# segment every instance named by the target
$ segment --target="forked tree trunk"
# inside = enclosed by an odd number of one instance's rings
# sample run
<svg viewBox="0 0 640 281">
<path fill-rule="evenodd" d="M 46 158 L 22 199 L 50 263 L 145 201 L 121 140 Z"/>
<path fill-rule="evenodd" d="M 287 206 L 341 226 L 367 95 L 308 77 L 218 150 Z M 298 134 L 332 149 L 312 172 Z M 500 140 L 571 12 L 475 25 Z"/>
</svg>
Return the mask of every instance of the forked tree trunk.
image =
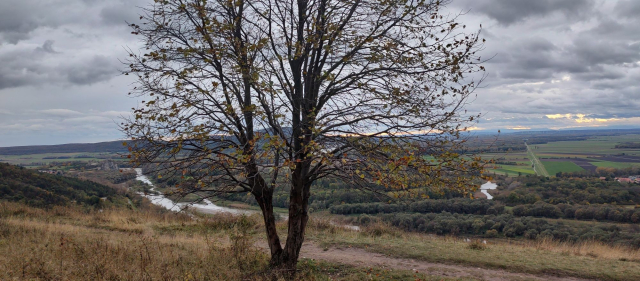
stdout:
<svg viewBox="0 0 640 281">
<path fill-rule="evenodd" d="M 295 272 L 300 252 L 305 236 L 305 230 L 309 219 L 308 210 L 309 189 L 310 185 L 299 182 L 293 185 L 290 196 L 288 228 L 288 234 L 286 244 L 283 253 L 283 262 L 282 267 L 291 272 Z"/>
<path fill-rule="evenodd" d="M 260 206 L 262 211 L 271 255 L 270 266 L 273 269 L 281 270 L 288 274 L 294 274 L 296 269 L 300 252 L 304 239 L 305 229 L 309 218 L 308 213 L 308 187 L 293 187 L 290 198 L 287 241 L 284 249 L 282 248 L 275 224 L 275 217 L 273 211 L 272 198 L 272 194 L 267 192 L 260 197 L 256 196 L 257 201 Z"/>
<path fill-rule="evenodd" d="M 295 270 L 299 256 L 300 251 L 304 240 L 305 229 L 309 218 L 305 202 L 302 198 L 296 198 L 296 200 L 290 202 L 289 214 L 288 231 L 287 241 L 284 250 L 285 257 L 284 263 L 284 267 L 291 270 Z"/>
<path fill-rule="evenodd" d="M 270 263 L 271 267 L 278 267 L 282 262 L 280 262 L 283 251 L 277 231 L 275 222 L 275 218 L 273 208 L 272 195 L 273 195 L 271 191 L 266 191 L 260 196 L 256 196 L 257 203 L 258 203 L 262 211 L 265 228 L 267 236 L 267 241 L 269 246 L 271 257 L 271 261 Z"/>
</svg>

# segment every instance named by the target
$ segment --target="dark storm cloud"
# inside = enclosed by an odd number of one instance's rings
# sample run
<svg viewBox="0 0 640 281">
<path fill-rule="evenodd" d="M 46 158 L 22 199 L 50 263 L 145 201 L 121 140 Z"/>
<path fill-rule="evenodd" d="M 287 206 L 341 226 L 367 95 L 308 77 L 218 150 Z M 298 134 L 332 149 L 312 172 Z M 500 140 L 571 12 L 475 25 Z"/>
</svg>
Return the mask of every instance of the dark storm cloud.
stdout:
<svg viewBox="0 0 640 281">
<path fill-rule="evenodd" d="M 23 86 L 36 86 L 50 83 L 68 85 L 88 85 L 108 80 L 114 77 L 119 73 L 118 69 L 119 65 L 118 61 L 101 55 L 93 55 L 89 57 L 82 57 L 70 60 L 62 55 L 64 54 L 53 49 L 53 41 L 47 40 L 43 45 L 32 50 L 23 50 L 21 49 L 3 53 L 0 53 L 0 90 L 5 89 Z M 63 63 L 62 67 L 59 63 Z"/>
<path fill-rule="evenodd" d="M 15 44 L 30 37 L 32 32 L 41 27 L 56 27 L 66 22 L 74 20 L 74 16 L 67 14 L 53 12 L 60 10 L 57 6 L 61 6 L 60 0 L 22 0 L 18 1 L 0 1 L 0 43 L 5 42 Z"/>
<path fill-rule="evenodd" d="M 623 0 L 618 2 L 615 8 L 615 11 L 620 15 L 624 17 L 632 18 L 637 19 L 640 14 L 640 1 L 634 0 Z"/>
<path fill-rule="evenodd" d="M 488 1 L 463 1 L 465 6 L 476 12 L 482 13 L 497 21 L 503 25 L 510 25 L 530 18 L 547 16 L 553 13 L 561 13 L 570 18 L 582 17 L 592 9 L 594 1 L 590 0 L 499 0 L 492 0 Z"/>
<path fill-rule="evenodd" d="M 126 21 L 134 23 L 138 20 L 138 6 L 144 6 L 152 1 L 140 0 L 113 0 L 109 1 L 99 0 L 17 0 L 13 1 L 0 1 L 0 43 L 16 44 L 21 41 L 31 38 L 33 32 L 41 28 L 57 28 L 68 24 L 83 25 L 87 27 L 99 27 L 104 24 L 113 25 L 126 25 Z"/>
<path fill-rule="evenodd" d="M 635 24 L 626 20 L 618 20 L 611 18 L 605 17 L 594 27 L 584 32 L 583 33 L 596 39 L 599 38 L 605 38 L 611 40 L 628 40 L 633 39 L 637 40 L 640 39 L 640 32 L 638 32 L 637 24 Z"/>
<path fill-rule="evenodd" d="M 79 85 L 88 85 L 111 79 L 119 73 L 117 68 L 118 66 L 113 60 L 104 56 L 97 55 L 83 63 L 84 64 L 72 65 L 66 69 L 65 68 L 67 80 L 71 83 Z"/>
<path fill-rule="evenodd" d="M 496 56 L 504 58 L 500 60 L 491 60 L 488 64 L 495 64 L 500 77 L 511 79 L 526 79 L 530 80 L 551 79 L 559 72 L 582 73 L 588 71 L 588 65 L 584 65 L 563 47 L 559 47 L 549 40 L 544 38 L 525 38 L 504 46 L 504 51 Z"/>
<path fill-rule="evenodd" d="M 100 10 L 100 16 L 103 22 L 107 24 L 114 25 L 125 25 L 128 23 L 139 23 L 139 15 L 137 6 L 144 6 L 144 2 L 140 1 L 126 1 L 128 2 L 115 3 L 105 7 Z"/>
<path fill-rule="evenodd" d="M 592 71 L 588 73 L 584 73 L 578 74 L 576 76 L 579 80 L 586 81 L 612 80 L 616 80 L 625 77 L 625 75 L 623 72 L 616 69 L 607 71 L 603 68 L 594 68 L 599 70 L 595 71 Z"/>
<path fill-rule="evenodd" d="M 573 42 L 572 50 L 568 51 L 574 53 L 585 65 L 610 64 L 634 63 L 640 59 L 640 42 L 616 41 L 612 41 L 606 38 L 588 38 L 580 37 Z"/>
<path fill-rule="evenodd" d="M 485 65 L 488 70 L 484 85 L 477 91 L 478 97 L 466 107 L 471 112 L 485 114 L 478 127 L 489 129 L 512 128 L 569 128 L 588 125 L 640 125 L 640 31 L 640 0 L 454 0 L 448 11 L 454 15 L 463 12 L 458 20 L 469 28 L 483 26 L 482 36 L 488 40 L 481 54 L 483 59 L 493 57 Z M 125 22 L 139 23 L 140 8 L 154 3 L 150 0 L 0 0 L 0 131 L 0 145 L 38 144 L 119 139 L 121 135 L 112 122 L 139 102 L 126 97 L 133 76 L 118 76 L 119 60 L 127 57 L 123 47 L 139 48 L 139 38 L 132 35 Z M 40 135 L 56 136 L 51 139 L 35 139 Z M 547 118 L 566 115 L 570 118 Z"/>
</svg>

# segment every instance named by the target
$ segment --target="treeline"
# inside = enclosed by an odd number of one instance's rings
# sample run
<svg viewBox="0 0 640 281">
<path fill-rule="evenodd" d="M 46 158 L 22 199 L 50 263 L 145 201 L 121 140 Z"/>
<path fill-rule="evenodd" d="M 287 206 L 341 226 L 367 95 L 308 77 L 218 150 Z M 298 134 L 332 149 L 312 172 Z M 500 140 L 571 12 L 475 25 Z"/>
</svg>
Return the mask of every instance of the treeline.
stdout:
<svg viewBox="0 0 640 281">
<path fill-rule="evenodd" d="M 510 214 L 490 215 L 453 214 L 445 212 L 444 213 L 418 214 L 396 213 L 377 216 L 362 215 L 355 218 L 351 218 L 352 222 L 364 225 L 378 221 L 382 221 L 406 231 L 430 233 L 441 235 L 472 235 L 490 238 L 499 237 L 507 237 L 511 238 L 520 237 L 531 239 L 549 238 L 560 241 L 574 242 L 594 240 L 612 244 L 620 244 L 640 248 L 640 228 L 636 225 L 619 225 L 602 223 L 596 226 L 582 223 L 549 222 L 545 219 L 529 217 L 516 217 Z"/>
<path fill-rule="evenodd" d="M 495 164 L 502 165 L 517 165 L 520 163 L 509 161 L 495 161 Z"/>
<path fill-rule="evenodd" d="M 614 181 L 614 177 L 623 177 L 636 175 L 640 175 L 640 167 L 634 166 L 624 168 L 614 168 L 598 167 L 595 172 L 587 171 L 583 171 L 567 173 L 558 173 L 556 177 L 575 178 L 605 177 L 609 181 Z"/>
<path fill-rule="evenodd" d="M 439 200 L 428 199 L 406 204 L 367 203 L 335 205 L 330 207 L 329 211 L 334 214 L 348 215 L 353 214 L 375 214 L 403 212 L 422 213 L 436 213 L 445 212 L 465 214 L 477 214 L 481 215 L 492 214 L 502 214 L 505 206 L 490 200 L 475 200 L 467 198 L 455 198 L 457 199 Z"/>
<path fill-rule="evenodd" d="M 346 204 L 364 204 L 377 203 L 381 206 L 387 205 L 392 198 L 388 196 L 384 190 L 379 190 L 376 192 L 364 191 L 350 186 L 337 180 L 328 179 L 324 179 L 316 182 L 313 187 L 314 189 L 313 194 L 309 199 L 309 209 L 311 212 L 327 210 L 334 206 L 338 206 Z M 289 204 L 288 184 L 283 184 L 283 188 L 275 191 L 273 197 L 274 207 L 288 208 Z M 442 193 L 421 189 L 428 198 L 440 199 L 459 198 L 464 194 L 449 190 Z M 257 206 L 257 203 L 253 196 L 248 196 L 245 194 L 232 194 L 224 197 L 225 199 L 244 202 L 244 203 Z"/>
<path fill-rule="evenodd" d="M 512 182 L 508 184 L 504 181 L 499 183 L 499 190 L 507 185 L 516 187 L 505 189 L 493 198 L 503 203 L 508 206 L 513 206 L 525 204 L 531 204 L 540 201 L 556 205 L 561 203 L 574 205 L 603 204 L 632 205 L 640 204 L 640 185 L 634 185 L 624 184 L 613 181 L 608 181 L 591 178 L 549 178 L 531 175 L 510 179 L 517 182 L 517 185 Z"/>
<path fill-rule="evenodd" d="M 132 170 L 125 170 L 123 171 L 112 171 L 106 172 L 106 179 L 115 184 L 118 184 L 123 183 L 136 178 L 137 176 L 136 172 Z"/>
<path fill-rule="evenodd" d="M 640 223 L 640 209 L 632 209 L 608 205 L 588 205 L 550 204 L 540 201 L 533 204 L 524 204 L 513 207 L 511 211 L 507 211 L 502 203 L 491 200 L 460 198 L 447 200 L 424 200 L 407 204 L 366 203 L 352 204 L 346 204 L 331 206 L 328 210 L 333 214 L 345 215 L 364 214 L 373 215 L 395 213 L 423 213 L 421 214 L 447 212 L 461 214 L 496 215 L 510 213 L 518 217 L 539 217 L 556 219 L 561 218 L 567 219 L 586 220 L 608 221 L 628 223 Z"/>
<path fill-rule="evenodd" d="M 370 203 L 379 203 L 388 202 L 393 199 L 387 194 L 387 190 L 381 188 L 373 191 L 364 191 L 349 185 L 337 179 L 329 178 L 324 178 L 313 183 L 313 193 L 309 200 L 309 210 L 312 212 L 326 210 L 333 206 L 347 204 Z M 283 177 L 273 195 L 273 207 L 288 208 L 289 204 L 289 184 Z M 149 176 L 159 188 L 170 188 L 181 182 L 180 176 L 166 175 L 159 177 L 152 170 L 143 168 L 144 173 L 152 176 Z M 459 198 L 465 196 L 461 193 L 453 190 L 436 191 L 432 191 L 425 188 L 420 188 L 420 194 L 433 199 L 444 199 Z M 258 207 L 254 197 L 245 193 L 235 193 L 219 196 L 223 199 L 240 202 Z"/>
<path fill-rule="evenodd" d="M 619 144 L 615 145 L 615 148 L 618 149 L 640 149 L 640 142 L 626 142 Z"/>
<path fill-rule="evenodd" d="M 553 218 L 558 218 L 584 220 L 611 221 L 627 223 L 640 223 L 640 209 L 632 209 L 619 207 L 608 205 L 574 205 L 562 204 L 554 205 L 542 202 L 537 202 L 534 204 L 528 204 L 515 206 L 512 210 L 513 215 L 521 217 L 526 216 Z"/>
<path fill-rule="evenodd" d="M 377 203 L 390 200 L 384 195 L 363 191 L 353 188 L 349 188 L 349 186 L 337 180 L 323 179 L 314 183 L 314 193 L 309 199 L 309 207 L 311 212 L 325 210 L 335 205 L 373 202 Z M 273 197 L 273 206 L 281 208 L 288 208 L 289 204 L 289 184 L 283 183 L 282 188 L 275 191 Z M 254 196 L 248 196 L 245 194 L 231 194 L 223 197 L 228 200 L 239 201 L 248 204 L 257 206 Z"/>
<path fill-rule="evenodd" d="M 72 203 L 93 206 L 101 206 L 107 204 L 127 204 L 128 201 L 124 198 L 123 194 L 110 187 L 93 182 L 72 178 L 41 173 L 21 167 L 0 163 L 0 199 L 24 203 L 31 206 L 38 207 L 47 207 L 55 205 L 66 205 Z M 105 197 L 106 200 L 101 200 Z"/>
</svg>

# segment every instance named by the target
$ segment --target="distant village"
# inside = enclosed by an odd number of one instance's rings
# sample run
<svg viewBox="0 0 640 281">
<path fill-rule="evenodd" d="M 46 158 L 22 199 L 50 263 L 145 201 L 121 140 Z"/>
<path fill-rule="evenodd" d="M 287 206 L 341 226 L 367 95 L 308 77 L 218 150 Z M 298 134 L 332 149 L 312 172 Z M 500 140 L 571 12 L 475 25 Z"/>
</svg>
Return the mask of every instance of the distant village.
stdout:
<svg viewBox="0 0 640 281">
<path fill-rule="evenodd" d="M 68 169 L 68 172 L 73 172 L 79 170 L 103 170 L 105 171 L 118 170 L 119 166 L 117 162 L 113 160 L 109 159 L 108 160 L 98 161 L 81 162 L 65 163 L 55 163 L 54 166 L 62 165 L 65 166 L 71 166 L 72 164 L 76 164 L 72 166 L 79 166 L 77 167 Z M 50 174 L 55 175 L 64 175 L 66 170 L 58 169 L 38 169 L 38 172 Z M 52 164 L 47 164 L 50 166 Z"/>
<path fill-rule="evenodd" d="M 637 176 L 630 176 L 626 178 L 615 178 L 615 180 L 621 183 L 640 183 L 640 175 L 635 175 Z"/>
</svg>

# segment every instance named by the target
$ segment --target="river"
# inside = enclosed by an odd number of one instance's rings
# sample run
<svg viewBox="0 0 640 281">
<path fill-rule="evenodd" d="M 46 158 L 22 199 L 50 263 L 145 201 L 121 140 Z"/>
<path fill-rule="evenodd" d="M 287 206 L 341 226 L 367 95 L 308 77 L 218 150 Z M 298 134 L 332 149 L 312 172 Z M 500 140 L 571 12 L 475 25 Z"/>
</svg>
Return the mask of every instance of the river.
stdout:
<svg viewBox="0 0 640 281">
<path fill-rule="evenodd" d="M 161 194 L 140 194 L 149 199 L 152 203 L 173 211 L 181 211 L 186 208 L 194 208 L 199 212 L 211 214 L 219 213 L 246 214 L 254 213 L 255 211 L 235 209 L 220 206 L 216 205 L 206 198 L 200 203 L 177 203 Z M 135 168 L 136 175 L 136 180 L 141 181 L 151 186 L 150 191 L 160 193 L 155 190 L 154 185 L 147 176 L 143 174 L 142 169 L 138 168 Z"/>
<path fill-rule="evenodd" d="M 490 194 L 489 194 L 487 190 L 492 190 L 497 189 L 497 184 L 496 184 L 489 181 L 482 185 L 481 186 L 481 192 L 486 195 L 487 199 L 491 200 L 494 197 Z"/>
<path fill-rule="evenodd" d="M 151 186 L 150 191 L 155 194 L 139 194 L 149 199 L 153 204 L 158 205 L 170 210 L 178 212 L 186 208 L 193 208 L 202 213 L 214 214 L 219 213 L 242 214 L 249 214 L 256 213 L 256 211 L 236 209 L 218 206 L 207 199 L 202 200 L 200 204 L 195 203 L 191 204 L 187 203 L 177 203 L 167 198 L 155 189 L 154 185 L 147 176 L 143 174 L 142 169 L 138 168 L 135 168 L 136 175 L 136 179 Z M 360 231 L 360 227 L 355 225 L 349 225 L 339 224 L 332 221 L 330 223 L 335 226 L 340 227 L 354 231 Z M 288 216 L 280 214 L 286 220 Z"/>
</svg>

